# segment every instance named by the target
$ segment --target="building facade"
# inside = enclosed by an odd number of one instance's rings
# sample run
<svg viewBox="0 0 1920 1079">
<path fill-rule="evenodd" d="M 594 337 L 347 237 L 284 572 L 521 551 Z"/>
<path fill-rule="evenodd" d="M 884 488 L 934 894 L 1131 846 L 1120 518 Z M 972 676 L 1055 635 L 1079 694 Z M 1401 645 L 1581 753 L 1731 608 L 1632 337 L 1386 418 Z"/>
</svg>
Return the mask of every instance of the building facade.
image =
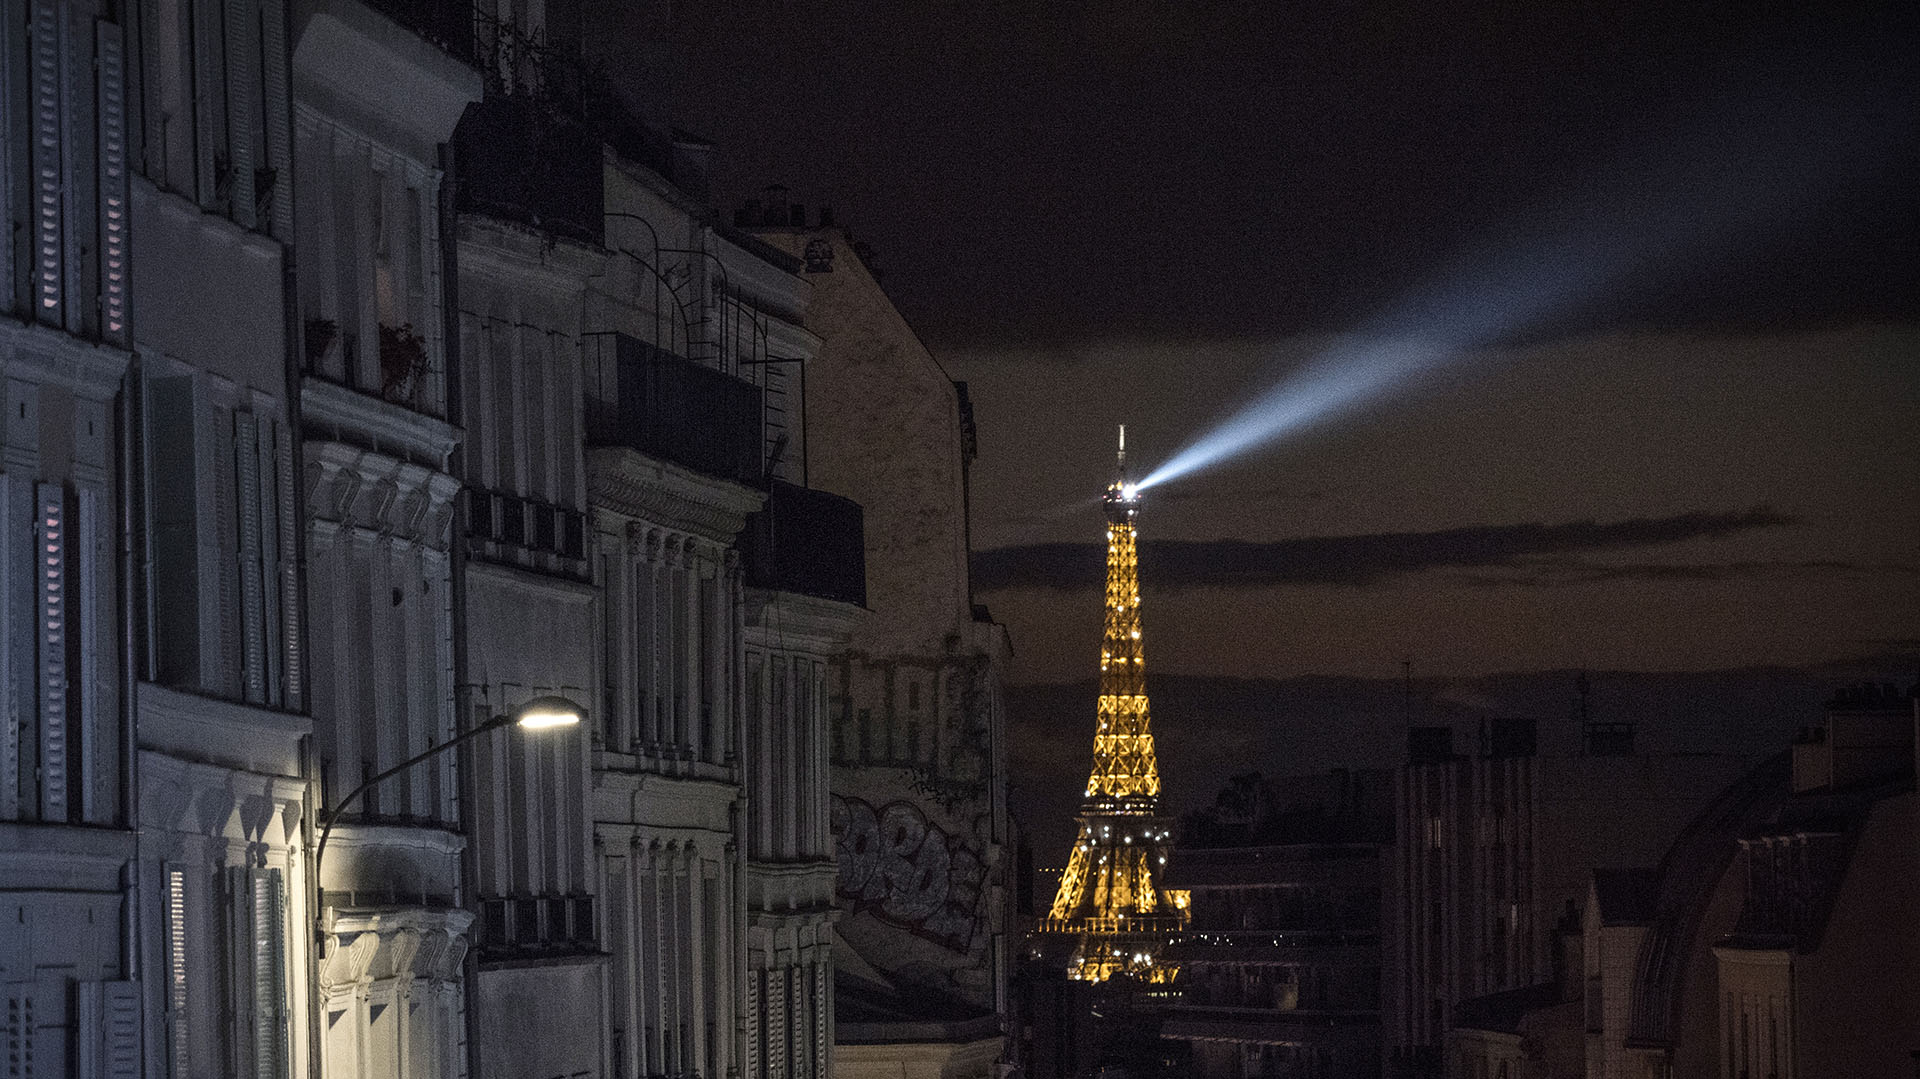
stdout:
<svg viewBox="0 0 1920 1079">
<path fill-rule="evenodd" d="M 972 598 L 968 561 L 968 469 L 975 452 L 971 409 L 962 385 L 953 383 L 899 314 L 843 229 L 807 219 L 799 207 L 750 206 L 735 220 L 797 261 L 813 292 L 805 326 L 820 343 L 807 364 L 765 364 L 769 391 L 784 390 L 789 422 L 804 417 L 804 439 L 785 440 L 788 477 L 856 500 L 865 512 L 866 613 L 826 669 L 832 802 L 830 808 L 837 864 L 837 1075 L 986 1075 L 1002 1057 L 1009 997 L 1012 824 L 1007 816 L 1005 714 L 1000 682 L 1010 655 L 1005 631 Z"/>
<path fill-rule="evenodd" d="M 1730 736 L 1697 746 L 1643 733 L 1636 751 L 1631 725 L 1587 723 L 1575 734 L 1528 719 L 1495 718 L 1484 722 L 1472 750 L 1456 753 L 1451 727 L 1412 727 L 1407 762 L 1396 779 L 1394 864 L 1390 875 L 1384 1007 L 1390 1071 L 1397 1074 L 1441 1076 L 1446 1070 L 1445 1045 L 1465 1001 L 1557 982 L 1564 959 L 1555 928 L 1578 920 L 1594 869 L 1654 861 L 1699 809 L 1758 758 L 1758 749 Z"/>
<path fill-rule="evenodd" d="M 1180 970 L 1177 999 L 1161 1028 L 1161 1037 L 1188 1046 L 1185 1074 L 1223 1079 L 1380 1075 L 1383 1055 L 1380 1016 L 1384 877 L 1390 851 L 1392 776 L 1384 770 L 1262 780 L 1256 775 L 1237 776 L 1211 809 L 1187 818 L 1167 871 L 1167 883 L 1191 894 L 1190 930 L 1165 954 Z"/>
<path fill-rule="evenodd" d="M 830 1076 L 835 1065 L 829 698 L 849 640 L 868 615 L 860 505 L 809 487 L 798 371 L 817 351 L 802 260 L 718 223 L 700 200 L 705 145 L 633 121 L 546 44 L 544 6 L 297 0 L 119 5 L 18 0 L 3 25 L 7 322 L 0 330 L 0 519 L 20 541 L 1 552 L 0 900 L 17 932 L 0 933 L 9 1075 L 44 1076 Z M 587 722 L 537 735 L 510 722 L 524 703 L 558 696 Z"/>
</svg>

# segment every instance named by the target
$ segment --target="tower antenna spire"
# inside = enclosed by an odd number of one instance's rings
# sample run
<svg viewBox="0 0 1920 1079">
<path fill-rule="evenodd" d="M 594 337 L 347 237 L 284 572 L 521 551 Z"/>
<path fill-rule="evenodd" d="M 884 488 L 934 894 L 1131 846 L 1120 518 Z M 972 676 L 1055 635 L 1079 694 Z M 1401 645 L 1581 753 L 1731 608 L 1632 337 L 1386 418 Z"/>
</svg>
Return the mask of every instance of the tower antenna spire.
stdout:
<svg viewBox="0 0 1920 1079">
<path fill-rule="evenodd" d="M 1118 427 L 1117 467 L 1121 478 L 1125 476 L 1126 453 L 1125 448 L 1125 425 L 1121 423 Z"/>
</svg>

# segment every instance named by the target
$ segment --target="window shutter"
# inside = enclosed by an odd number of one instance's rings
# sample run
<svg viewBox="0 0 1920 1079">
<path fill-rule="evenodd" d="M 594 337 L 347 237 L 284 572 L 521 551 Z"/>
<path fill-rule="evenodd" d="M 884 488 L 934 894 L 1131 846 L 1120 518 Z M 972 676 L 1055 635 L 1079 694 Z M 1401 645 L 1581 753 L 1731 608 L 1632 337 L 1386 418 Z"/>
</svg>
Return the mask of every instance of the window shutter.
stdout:
<svg viewBox="0 0 1920 1079">
<path fill-rule="evenodd" d="M 165 936 L 165 970 L 166 986 L 164 1000 L 168 1079 L 189 1079 L 191 1061 L 187 1011 L 189 1000 L 187 940 L 189 936 L 185 872 L 180 868 L 169 864 L 164 870 Z"/>
<path fill-rule="evenodd" d="M 285 50 L 286 20 L 286 0 L 260 0 L 261 26 L 262 83 L 265 95 L 265 143 L 268 160 L 265 164 L 272 170 L 274 181 L 268 205 L 273 236 L 284 241 L 293 239 L 294 186 L 289 104 L 287 97 L 289 90 Z"/>
<path fill-rule="evenodd" d="M 235 468 L 235 438 L 231 417 L 221 408 L 203 400 L 195 406 L 209 415 L 210 449 L 214 456 L 205 474 L 211 488 L 215 526 L 210 537 L 205 531 L 200 537 L 212 562 L 209 575 L 214 581 L 215 624 L 211 627 L 211 637 L 216 643 L 211 666 L 203 664 L 203 688 L 230 698 L 240 697 L 244 675 L 242 665 L 239 528 Z"/>
<path fill-rule="evenodd" d="M 58 1058 L 42 1061 L 38 1049 L 38 1032 L 40 1020 L 36 989 L 32 982 L 16 982 L 4 984 L 4 1017 L 0 1017 L 5 1026 L 0 1032 L 4 1037 L 6 1079 L 36 1079 L 41 1075 L 58 1076 L 64 1069 L 64 1061 Z"/>
<path fill-rule="evenodd" d="M 40 706 L 39 744 L 41 820 L 65 823 L 69 818 L 70 755 L 69 751 L 66 576 L 67 548 L 65 493 L 62 484 L 36 484 L 37 594 Z"/>
<path fill-rule="evenodd" d="M 246 1079 L 253 1075 L 252 1064 L 254 1018 L 253 929 L 253 895 L 250 870 L 243 866 L 227 866 L 224 873 L 225 893 L 223 906 L 225 941 L 224 956 L 226 972 L 223 1017 L 225 1021 L 226 1071 L 236 1079 Z"/>
<path fill-rule="evenodd" d="M 75 699 L 69 713 L 79 726 L 78 771 L 81 802 L 80 820 L 92 824 L 112 823 L 114 799 L 110 793 L 113 771 L 103 767 L 98 744 L 99 670 L 95 636 L 99 626 L 87 605 L 99 603 L 99 567 L 106 555 L 100 534 L 99 491 L 83 489 L 77 491 L 72 527 L 73 538 L 69 545 L 78 572 L 70 575 L 79 589 L 69 604 L 71 654 L 78 659 L 78 669 L 71 681 Z"/>
<path fill-rule="evenodd" d="M 281 549 L 279 527 L 278 466 L 279 445 L 278 426 L 269 416 L 256 419 L 256 472 L 258 489 L 255 493 L 258 508 L 259 568 L 265 661 L 265 690 L 267 703 L 274 706 L 285 706 L 283 650 L 284 646 L 281 604 Z"/>
<path fill-rule="evenodd" d="M 284 904 L 281 870 L 274 868 L 250 870 L 251 903 L 252 1015 L 252 1036 L 255 1079 L 288 1079 L 288 1038 L 285 965 Z"/>
<path fill-rule="evenodd" d="M 255 222 L 254 144 L 251 130 L 256 111 L 253 100 L 258 88 L 255 64 L 256 21 L 253 0 L 225 0 L 225 52 L 226 130 L 225 147 L 231 175 L 229 211 L 233 221 L 250 228 Z"/>
<path fill-rule="evenodd" d="M 84 20 L 80 5 L 62 2 L 58 23 L 61 58 L 60 117 L 61 218 L 64 238 L 62 301 L 65 327 L 72 333 L 91 336 L 98 332 L 97 292 L 98 260 L 95 226 L 97 187 L 93 163 L 98 120 L 94 99 L 95 81 L 92 27 Z"/>
<path fill-rule="evenodd" d="M 192 78 L 195 167 L 195 193 L 199 204 L 208 209 L 221 209 L 216 186 L 216 153 L 223 142 L 224 125 L 218 111 L 217 76 L 222 67 L 218 50 L 220 40 L 222 0 L 181 0 L 182 4 L 191 8 L 192 46 Z"/>
<path fill-rule="evenodd" d="M 33 0 L 28 33 L 30 48 L 29 66 L 31 123 L 32 217 L 33 319 L 56 325 L 63 325 L 65 272 L 61 159 L 62 80 L 59 32 L 61 5 L 55 0 Z"/>
<path fill-rule="evenodd" d="M 295 500 L 299 490 L 294 481 L 289 432 L 279 429 L 275 447 L 277 551 L 279 584 L 279 602 L 284 663 L 284 707 L 295 712 L 305 709 L 303 641 L 301 634 L 299 583 L 296 553 L 299 549 Z"/>
<path fill-rule="evenodd" d="M 22 813 L 22 716 L 12 704 L 17 642 L 7 619 L 0 618 L 0 820 L 18 820 Z M 5 550 L 4 544 L 0 544 L 0 612 L 14 605 L 17 588 L 13 580 L 20 571 L 18 555 Z M 14 494 L 17 483 L 10 477 L 0 476 L 0 537 L 20 534 Z"/>
<path fill-rule="evenodd" d="M 242 664 L 241 690 L 246 702 L 266 703 L 266 617 L 262 558 L 258 430 L 255 417 L 242 411 L 232 414 L 235 507 L 237 530 L 237 551 L 240 618 L 238 626 Z"/>
<path fill-rule="evenodd" d="M 79 985 L 80 1025 L 77 1047 L 78 1072 L 81 1079 L 139 1079 L 141 1073 L 139 1049 L 140 1025 L 139 983 L 128 981 L 84 982 Z"/>
<path fill-rule="evenodd" d="M 128 179 L 128 111 L 126 96 L 126 59 L 121 28 L 102 20 L 96 23 L 98 130 L 98 194 L 101 333 L 106 341 L 127 348 L 130 344 L 128 291 L 130 273 Z"/>
</svg>

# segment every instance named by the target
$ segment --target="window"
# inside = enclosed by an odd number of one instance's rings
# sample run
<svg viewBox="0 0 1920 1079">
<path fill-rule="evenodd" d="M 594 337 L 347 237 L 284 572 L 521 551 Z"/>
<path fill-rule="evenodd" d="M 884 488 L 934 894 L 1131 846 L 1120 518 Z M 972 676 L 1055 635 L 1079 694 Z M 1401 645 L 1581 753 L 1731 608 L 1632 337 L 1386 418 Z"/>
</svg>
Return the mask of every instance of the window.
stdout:
<svg viewBox="0 0 1920 1079">
<path fill-rule="evenodd" d="M 145 416 L 147 579 L 147 676 L 160 682 L 269 707 L 297 707 L 298 679 L 289 647 L 298 631 L 297 607 L 292 598 L 294 537 L 290 446 L 285 426 L 275 418 L 212 399 L 200 375 L 148 377 Z"/>
</svg>

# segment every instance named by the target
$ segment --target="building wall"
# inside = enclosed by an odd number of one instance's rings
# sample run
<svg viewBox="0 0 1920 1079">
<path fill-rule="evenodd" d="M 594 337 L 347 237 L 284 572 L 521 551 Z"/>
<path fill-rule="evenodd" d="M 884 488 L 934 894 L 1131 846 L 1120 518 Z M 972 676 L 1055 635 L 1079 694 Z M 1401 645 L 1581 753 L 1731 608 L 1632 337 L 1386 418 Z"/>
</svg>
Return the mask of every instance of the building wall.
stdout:
<svg viewBox="0 0 1920 1079">
<path fill-rule="evenodd" d="M 959 997 L 990 1013 L 1007 1001 L 1009 866 L 1004 719 L 1000 681 L 1006 658 L 1004 632 L 973 611 L 968 573 L 966 469 L 973 445 L 959 393 L 838 229 L 763 229 L 756 235 L 804 262 L 812 293 L 805 326 L 821 343 L 805 370 L 808 483 L 855 499 L 865 510 L 868 615 L 829 674 L 835 829 L 840 846 L 840 937 L 869 965 L 888 976 Z M 868 832 L 905 837 L 884 851 L 858 842 Z"/>
<path fill-rule="evenodd" d="M 1920 834 L 1920 797 L 1908 792 L 1876 803 L 1863 821 L 1823 933 L 1812 950 L 1793 956 L 1791 1043 L 1794 1076 L 1897 1074 L 1911 1067 L 1911 1053 L 1920 1039 L 1920 986 L 1911 973 L 1920 967 L 1920 867 L 1913 837 Z"/>
</svg>

